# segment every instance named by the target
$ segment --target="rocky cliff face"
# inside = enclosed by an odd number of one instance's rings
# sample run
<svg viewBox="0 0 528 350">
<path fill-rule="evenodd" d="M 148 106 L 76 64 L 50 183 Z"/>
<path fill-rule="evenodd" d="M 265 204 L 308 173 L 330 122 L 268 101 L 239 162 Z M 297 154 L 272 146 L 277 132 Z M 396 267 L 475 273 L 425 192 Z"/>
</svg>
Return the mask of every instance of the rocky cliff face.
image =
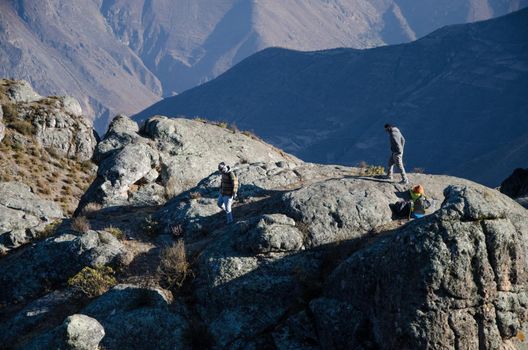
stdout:
<svg viewBox="0 0 528 350">
<path fill-rule="evenodd" d="M 0 80 L 0 103 L 2 112 L 0 122 L 0 255 L 36 239 L 41 238 L 51 231 L 53 225 L 75 209 L 79 199 L 94 175 L 94 166 L 91 160 L 97 141 L 90 121 L 82 116 L 79 103 L 71 97 L 43 97 L 38 95 L 26 81 Z"/>
<path fill-rule="evenodd" d="M 460 178 L 410 173 L 411 184 L 423 184 L 428 197 L 437 203 L 426 218 L 410 221 L 393 220 L 389 205 L 405 197 L 408 187 L 370 175 L 368 169 L 306 163 L 241 132 L 201 121 L 153 117 L 140 127 L 125 116 L 117 116 L 93 155 L 99 164 L 98 176 L 80 203 L 77 219 L 67 220 L 47 238 L 8 252 L 0 261 L 0 311 L 0 342 L 8 348 L 40 349 L 65 346 L 88 349 L 133 347 L 223 349 L 418 349 L 509 349 L 526 347 L 525 335 L 528 330 L 527 267 L 528 211 L 500 192 Z M 234 210 L 235 224 L 225 225 L 225 216 L 216 205 L 220 176 L 215 169 L 221 159 L 233 165 L 241 184 Z M 170 196 L 162 197 L 160 191 L 175 183 Z"/>
<path fill-rule="evenodd" d="M 249 58 L 213 81 L 179 95 L 161 101 L 138 115 L 136 121 L 154 114 L 175 115 L 198 115 L 215 120 L 222 118 L 243 128 L 254 130 L 267 141 L 306 160 L 323 163 L 355 165 L 362 161 L 385 165 L 388 154 L 387 136 L 383 131 L 383 125 L 390 122 L 399 126 L 408 141 L 404 157 L 408 168 L 425 168 L 428 172 L 459 176 L 495 187 L 516 167 L 527 167 L 528 140 L 526 115 L 528 110 L 525 94 L 528 84 L 528 54 L 526 47 L 528 40 L 528 10 L 522 10 L 513 14 L 488 21 L 444 28 L 412 43 L 365 50 L 341 49 L 305 53 L 281 49 L 268 49 Z"/>
</svg>

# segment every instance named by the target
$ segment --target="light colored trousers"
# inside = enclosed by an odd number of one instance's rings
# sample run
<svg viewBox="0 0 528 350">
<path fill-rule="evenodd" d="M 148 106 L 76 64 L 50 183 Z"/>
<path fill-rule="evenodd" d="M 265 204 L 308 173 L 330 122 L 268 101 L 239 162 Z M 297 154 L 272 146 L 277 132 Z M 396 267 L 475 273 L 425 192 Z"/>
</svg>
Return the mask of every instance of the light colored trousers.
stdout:
<svg viewBox="0 0 528 350">
<path fill-rule="evenodd" d="M 403 153 L 392 153 L 389 159 L 388 164 L 388 177 L 392 179 L 394 166 L 395 164 L 400 171 L 403 180 L 407 180 L 407 176 L 403 165 Z"/>
<path fill-rule="evenodd" d="M 223 196 L 220 194 L 218 198 L 217 204 L 220 208 L 226 212 L 227 222 L 227 223 L 231 223 L 233 221 L 232 210 L 233 196 Z"/>
</svg>

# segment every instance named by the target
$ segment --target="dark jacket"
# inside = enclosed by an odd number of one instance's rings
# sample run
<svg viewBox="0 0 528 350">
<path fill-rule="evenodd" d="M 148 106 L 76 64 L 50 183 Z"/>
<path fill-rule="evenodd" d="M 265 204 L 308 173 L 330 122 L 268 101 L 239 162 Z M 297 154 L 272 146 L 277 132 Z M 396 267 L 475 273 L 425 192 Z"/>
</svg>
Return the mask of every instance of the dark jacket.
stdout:
<svg viewBox="0 0 528 350">
<path fill-rule="evenodd" d="M 394 153 L 403 153 L 405 143 L 405 139 L 398 128 L 394 127 L 392 127 L 389 133 L 390 138 L 391 150 Z"/>
<path fill-rule="evenodd" d="M 426 214 L 426 210 L 430 208 L 431 206 L 431 202 L 423 195 L 421 195 L 413 194 L 412 190 L 409 190 L 409 195 L 411 199 L 411 213 L 419 214 L 420 215 L 424 215 Z"/>
<path fill-rule="evenodd" d="M 220 192 L 222 196 L 232 196 L 237 193 L 238 189 L 238 180 L 235 173 L 229 169 L 227 172 L 223 173 L 222 174 L 220 189 Z"/>
</svg>

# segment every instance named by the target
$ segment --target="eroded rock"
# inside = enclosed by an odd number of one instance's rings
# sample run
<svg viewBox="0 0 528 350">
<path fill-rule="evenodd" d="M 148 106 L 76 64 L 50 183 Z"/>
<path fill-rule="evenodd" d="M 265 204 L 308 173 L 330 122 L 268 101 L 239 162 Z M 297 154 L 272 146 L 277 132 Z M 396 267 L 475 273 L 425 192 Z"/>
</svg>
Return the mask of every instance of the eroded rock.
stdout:
<svg viewBox="0 0 528 350">
<path fill-rule="evenodd" d="M 11 250 L 29 242 L 38 236 L 39 232 L 44 231 L 49 224 L 56 220 L 63 218 L 63 214 L 62 210 L 58 204 L 52 201 L 42 199 L 31 191 L 30 187 L 24 184 L 17 182 L 5 182 L 0 184 L 0 254 L 4 254 Z"/>
<path fill-rule="evenodd" d="M 183 332 L 189 326 L 183 315 L 185 310 L 181 309 L 179 313 L 169 309 L 171 301 L 163 290 L 151 288 L 143 288 L 132 285 L 118 285 L 87 306 L 82 312 L 97 319 L 104 327 L 107 334 L 101 343 L 102 347 L 113 349 L 136 348 L 177 349 L 184 348 Z"/>
<path fill-rule="evenodd" d="M 30 83 L 24 80 L 17 81 L 13 81 L 8 88 L 7 93 L 12 102 L 32 102 L 40 100 L 42 97 L 34 91 Z"/>
<path fill-rule="evenodd" d="M 63 233 L 36 243 L 23 249 L 15 255 L 10 255 L 0 260 L 0 284 L 4 287 L 0 288 L 0 303 L 22 302 L 31 297 L 37 296 L 50 287 L 62 284 L 69 278 L 86 266 L 92 266 L 112 264 L 120 264 L 127 259 L 127 253 L 123 245 L 110 233 L 102 231 L 88 231 L 87 233 L 81 234 L 70 232 Z"/>
<path fill-rule="evenodd" d="M 446 190 L 446 201 L 439 211 L 425 219 L 418 220 L 354 254 L 335 270 L 324 286 L 324 298 L 311 303 L 322 345 L 331 348 L 353 348 L 363 346 L 367 343 L 377 347 L 406 349 L 423 348 L 505 349 L 521 340 L 516 334 L 525 332 L 528 319 L 526 241 L 528 233 L 528 223 L 524 210 L 505 197 L 490 189 L 449 186 Z"/>
<path fill-rule="evenodd" d="M 192 188 L 201 180 L 216 171 L 219 162 L 224 161 L 231 165 L 248 161 L 261 162 L 300 162 L 295 158 L 264 143 L 239 132 L 234 132 L 228 129 L 198 121 L 183 119 L 171 119 L 159 116 L 153 117 L 146 121 L 142 128 L 138 130 L 137 124 L 121 114 L 112 122 L 107 133 L 95 152 L 95 158 L 100 164 L 99 175 L 81 201 L 79 210 L 89 202 L 96 202 L 105 206 L 123 204 L 138 205 L 137 198 L 142 198 L 132 194 L 144 186 L 156 183 L 163 187 L 163 192 L 152 194 L 152 190 L 161 191 L 161 187 L 151 187 L 150 193 L 165 201 L 165 196 L 172 197 Z"/>
</svg>

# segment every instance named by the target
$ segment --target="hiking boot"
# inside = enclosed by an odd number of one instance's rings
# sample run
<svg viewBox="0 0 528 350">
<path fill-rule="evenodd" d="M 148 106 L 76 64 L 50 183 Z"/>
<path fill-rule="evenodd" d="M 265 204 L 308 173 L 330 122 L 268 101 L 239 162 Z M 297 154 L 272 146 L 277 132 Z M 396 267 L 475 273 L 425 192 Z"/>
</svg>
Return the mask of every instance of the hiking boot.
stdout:
<svg viewBox="0 0 528 350">
<path fill-rule="evenodd" d="M 403 185 L 409 184 L 409 183 L 408 179 L 402 179 L 400 182 L 400 184 L 405 184 Z"/>
<path fill-rule="evenodd" d="M 393 177 L 389 175 L 385 175 L 383 178 L 390 181 L 393 181 Z"/>
</svg>

